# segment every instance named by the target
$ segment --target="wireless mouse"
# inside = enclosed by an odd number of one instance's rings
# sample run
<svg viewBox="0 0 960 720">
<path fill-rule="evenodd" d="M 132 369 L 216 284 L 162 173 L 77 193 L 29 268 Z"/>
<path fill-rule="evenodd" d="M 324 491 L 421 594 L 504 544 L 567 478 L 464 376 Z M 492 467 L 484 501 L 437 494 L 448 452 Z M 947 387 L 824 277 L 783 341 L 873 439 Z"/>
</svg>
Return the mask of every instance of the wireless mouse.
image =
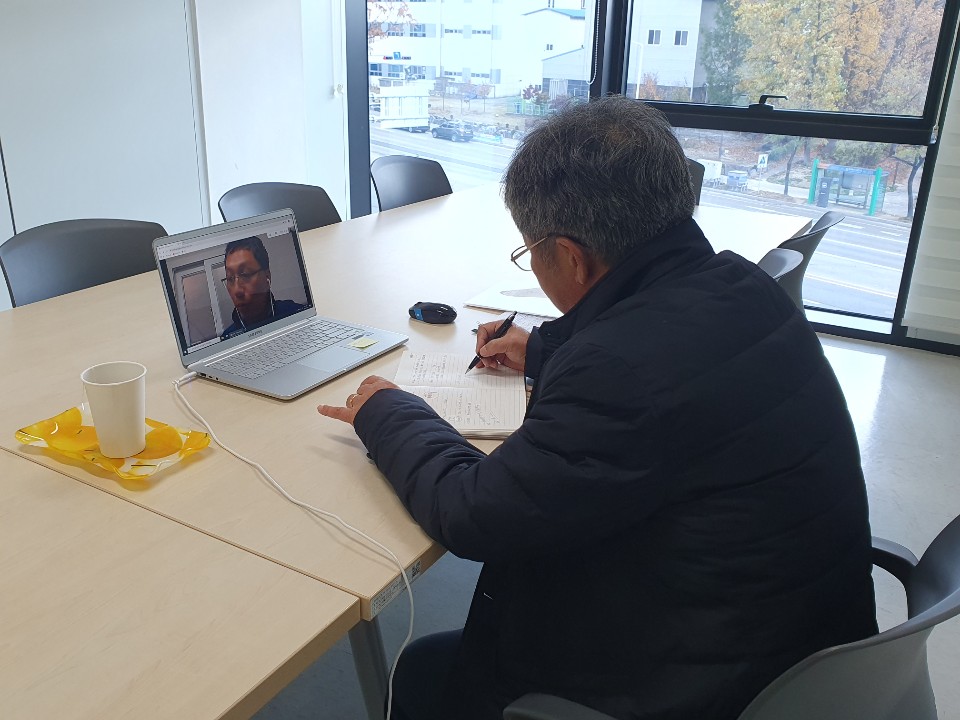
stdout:
<svg viewBox="0 0 960 720">
<path fill-rule="evenodd" d="M 442 303 L 426 302 L 418 302 L 409 308 L 409 314 L 411 318 L 432 324 L 445 324 L 453 322 L 457 316 L 457 312 L 450 306 Z"/>
</svg>

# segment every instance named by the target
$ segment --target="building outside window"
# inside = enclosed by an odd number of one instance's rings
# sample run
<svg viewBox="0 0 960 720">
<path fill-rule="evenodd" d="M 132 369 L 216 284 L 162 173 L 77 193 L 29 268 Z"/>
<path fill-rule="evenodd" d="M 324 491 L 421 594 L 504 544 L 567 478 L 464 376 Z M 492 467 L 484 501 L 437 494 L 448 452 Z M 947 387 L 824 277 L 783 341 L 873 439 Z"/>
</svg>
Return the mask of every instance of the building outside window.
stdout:
<svg viewBox="0 0 960 720">
<path fill-rule="evenodd" d="M 838 0 L 806 0 L 799 6 L 783 0 L 549 0 L 537 9 L 497 0 L 445 0 L 441 2 L 371 3 L 407 8 L 409 28 L 449 26 L 439 37 L 416 40 L 417 48 L 369 46 L 371 84 L 385 73 L 376 59 L 398 49 L 419 67 L 442 68 L 428 84 L 430 115 L 510 128 L 505 143 L 531 125 L 554 104 L 582 95 L 592 78 L 593 25 L 598 4 L 604 14 L 609 3 L 624 4 L 633 27 L 615 27 L 614 37 L 634 39 L 620 51 L 626 62 L 605 92 L 621 92 L 665 110 L 688 156 L 709 166 L 701 203 L 758 208 L 815 219 L 828 210 L 842 211 L 846 218 L 825 236 L 807 271 L 804 292 L 809 316 L 853 328 L 860 320 L 867 329 L 895 325 L 903 303 L 901 283 L 915 239 L 914 216 L 922 207 L 928 148 L 934 136 L 960 3 L 953 0 L 900 0 L 851 6 Z M 509 148 L 472 143 L 451 159 L 443 143 L 426 135 L 413 140 L 435 144 L 406 149 L 410 154 L 435 155 L 446 166 L 455 190 L 479 182 L 496 181 L 509 158 Z M 488 44 L 461 43 L 462 28 L 493 27 Z M 747 107 L 763 94 L 789 97 L 769 100 L 776 109 L 758 114 Z M 690 28 L 674 31 L 674 45 L 662 48 L 660 31 L 649 26 Z M 397 140 L 378 146 L 380 130 L 372 126 L 371 151 L 386 154 Z M 489 78 L 467 71 L 472 66 L 502 68 Z M 371 39 L 377 21 L 371 14 Z"/>
<path fill-rule="evenodd" d="M 367 47 L 371 86 L 383 85 L 394 76 L 389 67 L 379 67 L 379 62 L 393 58 L 407 69 L 402 91 L 413 98 L 425 94 L 431 128 L 441 121 L 453 119 L 473 125 L 474 140 L 452 150 L 450 142 L 427 133 L 409 133 L 386 119 L 387 110 L 374 114 L 370 130 L 370 159 L 381 155 L 402 153 L 435 159 L 443 165 L 455 190 L 499 180 L 517 143 L 527 130 L 566 101 L 586 101 L 591 73 L 595 0 L 555 0 L 521 3 L 514 0 L 448 0 L 415 4 L 371 0 L 367 5 L 368 28 Z M 377 33 L 377 28 L 401 21 L 408 30 L 404 38 Z M 480 35 L 484 42 L 465 42 Z"/>
</svg>

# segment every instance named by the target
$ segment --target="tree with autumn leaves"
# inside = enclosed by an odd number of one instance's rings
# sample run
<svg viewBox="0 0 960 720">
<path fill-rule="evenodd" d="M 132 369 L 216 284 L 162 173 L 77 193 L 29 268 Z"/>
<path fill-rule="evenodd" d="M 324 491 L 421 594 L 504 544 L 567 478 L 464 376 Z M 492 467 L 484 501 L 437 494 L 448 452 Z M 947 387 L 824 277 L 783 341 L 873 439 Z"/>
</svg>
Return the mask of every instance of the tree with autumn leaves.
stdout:
<svg viewBox="0 0 960 720">
<path fill-rule="evenodd" d="M 367 12 L 368 44 L 372 45 L 374 41 L 388 36 L 392 27 L 398 28 L 406 24 L 415 23 L 416 21 L 407 3 L 376 0 L 367 0 Z"/>
<path fill-rule="evenodd" d="M 922 112 L 943 9 L 941 0 L 720 0 L 729 4 L 736 19 L 735 28 L 748 42 L 741 71 L 740 89 L 751 99 L 765 93 L 788 95 L 790 101 L 784 106 L 798 109 L 914 115 Z"/>
<path fill-rule="evenodd" d="M 778 106 L 795 109 L 903 115 L 922 114 L 943 11 L 943 0 L 719 0 L 714 28 L 704 33 L 702 58 L 710 89 L 710 102 L 745 104 L 765 93 L 789 96 L 789 101 L 779 101 Z M 923 163 L 923 155 L 891 144 L 883 149 L 882 158 L 909 166 L 910 202 L 912 198 L 912 182 Z M 789 157 L 792 161 L 798 147 L 790 147 Z"/>
</svg>

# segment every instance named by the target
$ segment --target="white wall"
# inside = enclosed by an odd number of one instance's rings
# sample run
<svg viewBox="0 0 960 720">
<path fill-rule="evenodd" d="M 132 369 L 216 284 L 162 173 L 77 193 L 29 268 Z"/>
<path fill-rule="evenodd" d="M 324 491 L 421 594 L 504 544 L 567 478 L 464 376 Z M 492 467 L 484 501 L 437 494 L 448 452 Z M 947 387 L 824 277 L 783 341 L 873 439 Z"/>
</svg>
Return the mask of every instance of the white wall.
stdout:
<svg viewBox="0 0 960 720">
<path fill-rule="evenodd" d="M 279 180 L 317 184 L 325 187 L 344 218 L 348 216 L 346 161 L 345 98 L 333 89 L 344 83 L 343 0 L 200 0 L 89 0 L 81 4 L 61 0 L 0 0 L 0 125 L 17 231 L 65 218 L 106 217 L 154 220 L 172 234 L 221 220 L 215 203 L 226 189 L 251 181 Z M 4 192 L 0 190 L 0 243 L 13 234 Z M 10 307 L 4 283 L 0 280 L 0 310 Z"/>
<path fill-rule="evenodd" d="M 97 0 L 78 4 L 61 0 L 3 0 L 0 16 L 0 128 L 17 231 L 61 219 L 103 217 L 150 220 L 161 223 L 170 233 L 198 226 L 203 220 L 200 165 L 197 149 L 185 0 Z"/>
<path fill-rule="evenodd" d="M 90 0 L 81 4 L 57 0 L 3 0 L 0 9 L 0 128 L 16 231 L 59 220 L 102 217 L 149 220 L 161 223 L 170 233 L 200 226 L 207 218 L 201 156 L 197 143 L 191 53 L 190 0 Z M 0 242 L 7 240 L 15 228 L 0 219 Z M 0 310 L 10 306 L 4 283 L 0 281 Z M 0 204 L 6 205 L 6 197 L 0 192 Z"/>
<path fill-rule="evenodd" d="M 339 1 L 307 0 L 196 0 L 199 54 L 209 191 L 212 205 L 230 188 L 251 182 L 278 181 L 317 184 L 325 188 L 344 218 L 347 214 L 346 150 L 343 127 L 345 108 L 344 97 L 333 92 L 342 75 L 343 35 Z M 214 221 L 220 221 L 216 209 Z"/>
</svg>

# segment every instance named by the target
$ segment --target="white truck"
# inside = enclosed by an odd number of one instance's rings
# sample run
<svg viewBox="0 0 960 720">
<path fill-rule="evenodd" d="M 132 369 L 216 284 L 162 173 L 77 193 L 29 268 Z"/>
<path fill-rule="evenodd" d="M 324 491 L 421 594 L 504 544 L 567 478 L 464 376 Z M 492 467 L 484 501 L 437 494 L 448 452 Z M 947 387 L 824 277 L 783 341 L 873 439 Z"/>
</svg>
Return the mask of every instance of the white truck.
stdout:
<svg viewBox="0 0 960 720">
<path fill-rule="evenodd" d="M 380 114 L 380 127 L 404 129 L 410 132 L 417 132 L 424 133 L 429 131 L 428 90 L 425 84 L 415 83 L 402 84 L 404 85 L 386 86 L 381 86 L 379 90 Z"/>
</svg>

